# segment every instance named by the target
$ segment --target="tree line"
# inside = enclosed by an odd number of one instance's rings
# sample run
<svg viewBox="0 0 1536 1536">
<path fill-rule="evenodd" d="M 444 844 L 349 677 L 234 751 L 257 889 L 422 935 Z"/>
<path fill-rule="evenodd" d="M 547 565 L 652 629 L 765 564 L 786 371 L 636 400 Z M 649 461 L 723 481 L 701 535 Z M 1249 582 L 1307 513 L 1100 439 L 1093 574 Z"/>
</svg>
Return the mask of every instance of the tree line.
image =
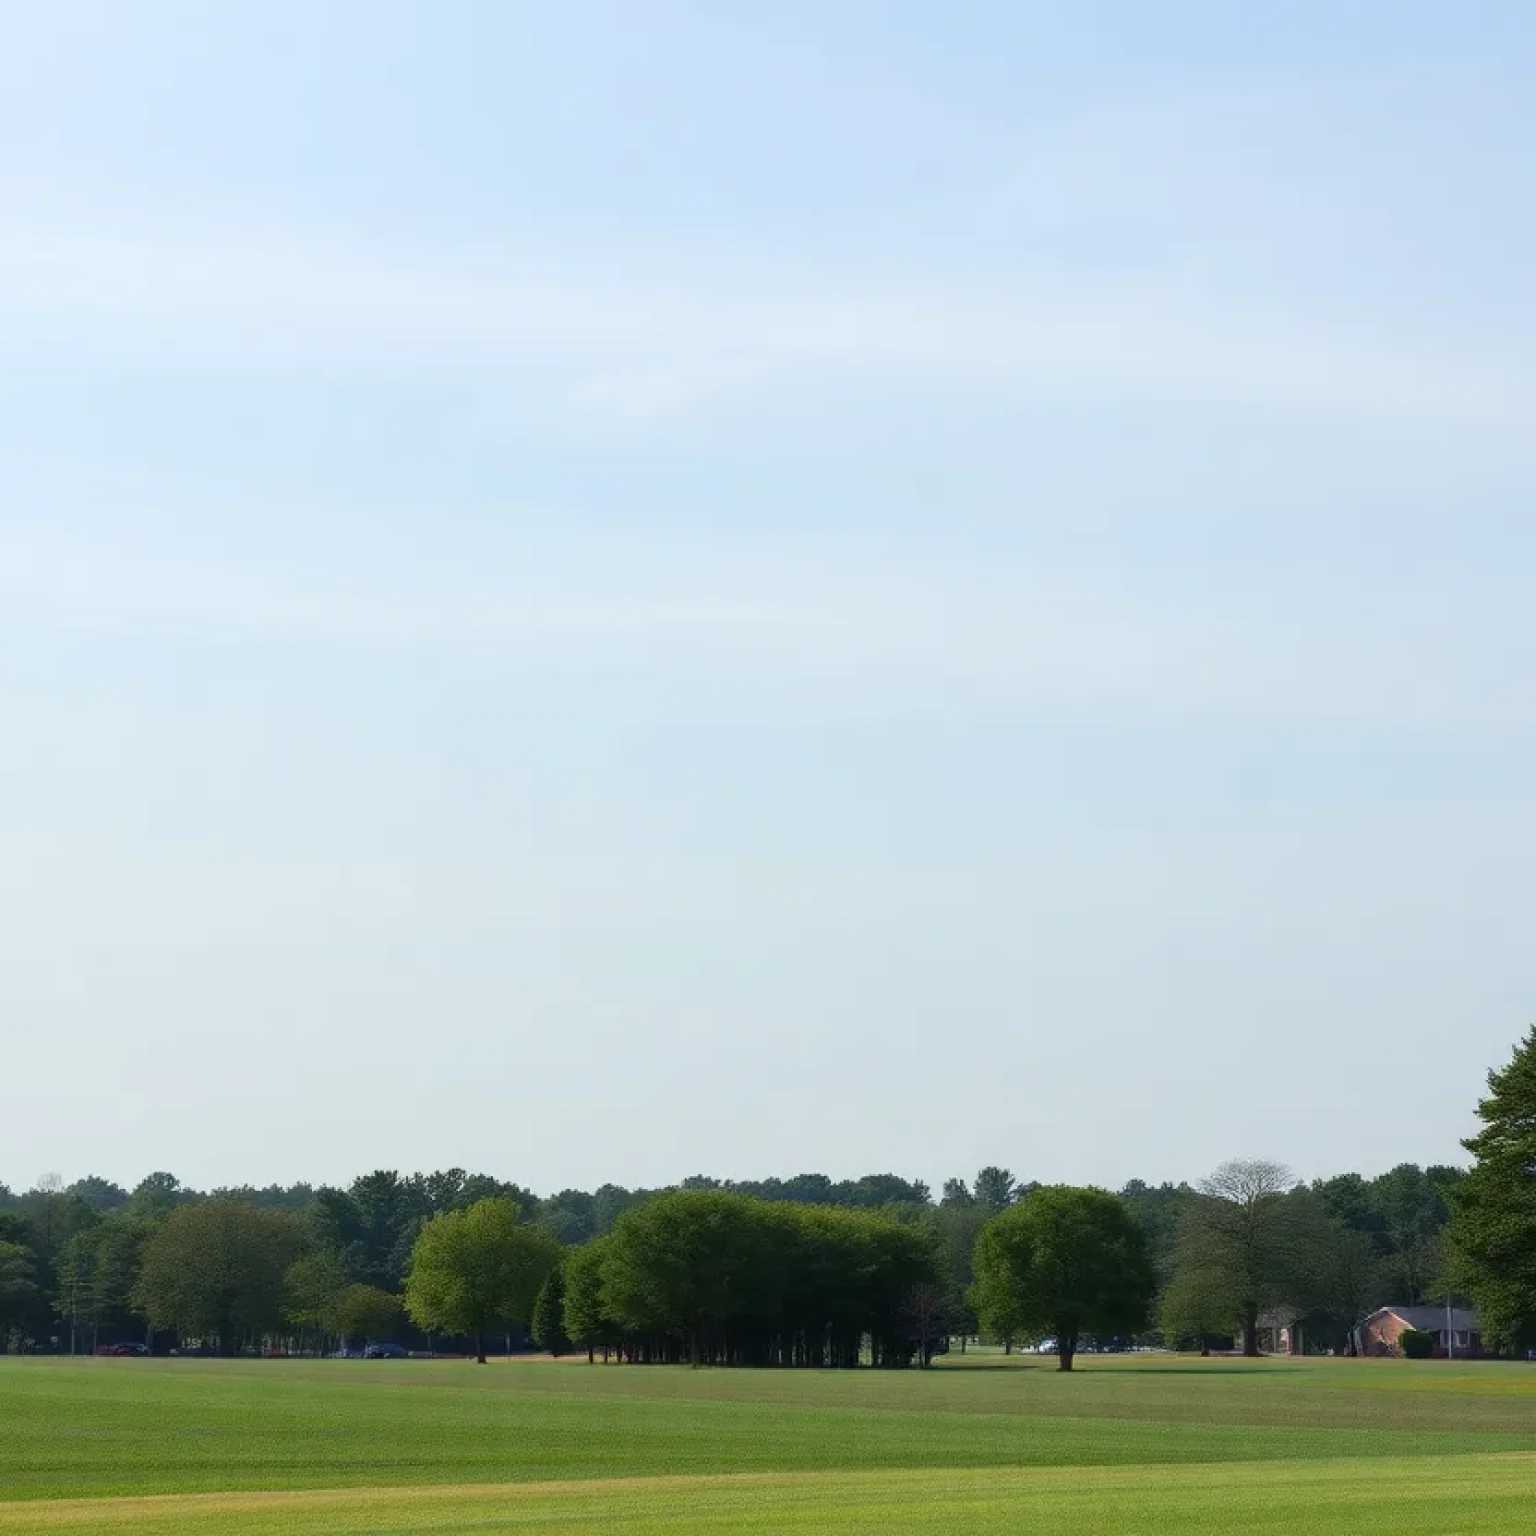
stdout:
<svg viewBox="0 0 1536 1536">
<path fill-rule="evenodd" d="M 192 1191 L 162 1172 L 127 1190 L 103 1179 L 46 1180 L 18 1195 L 0 1186 L 0 1340 L 6 1348 L 89 1349 L 131 1337 L 160 1348 L 322 1350 L 365 1338 L 486 1353 L 488 1339 L 635 1363 L 806 1366 L 925 1364 L 950 1339 L 994 1338 L 1008 1346 L 1049 1337 L 1066 1367 L 1079 1347 L 1155 1339 L 1176 1347 L 1257 1349 L 1278 1317 L 1301 1323 L 1307 1347 L 1348 1353 L 1370 1308 L 1468 1297 L 1479 1306 L 1486 1341 L 1503 1350 L 1536 1345 L 1536 1031 L 1491 1080 L 1470 1170 L 1404 1164 L 1374 1179 L 1350 1173 L 1301 1185 L 1276 1163 L 1230 1162 L 1193 1185 L 1130 1183 L 1116 1193 L 1021 1183 L 1004 1167 L 944 1181 L 937 1201 L 926 1184 L 888 1174 L 838 1182 L 816 1173 L 750 1183 L 695 1177 L 670 1190 L 569 1189 L 544 1197 L 487 1174 L 370 1172 L 344 1188 L 306 1185 Z"/>
</svg>

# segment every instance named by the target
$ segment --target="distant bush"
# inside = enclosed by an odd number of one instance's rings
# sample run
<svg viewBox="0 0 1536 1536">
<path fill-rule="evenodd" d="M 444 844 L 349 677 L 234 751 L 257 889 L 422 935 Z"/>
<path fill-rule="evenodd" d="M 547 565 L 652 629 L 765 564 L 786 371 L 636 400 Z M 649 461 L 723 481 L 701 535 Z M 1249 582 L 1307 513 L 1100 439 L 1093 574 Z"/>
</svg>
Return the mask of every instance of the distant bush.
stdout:
<svg viewBox="0 0 1536 1536">
<path fill-rule="evenodd" d="M 1410 1359 L 1428 1359 L 1434 1356 L 1436 1344 L 1435 1337 L 1432 1333 L 1410 1329 L 1404 1331 L 1399 1337 L 1398 1342 L 1404 1356 Z"/>
</svg>

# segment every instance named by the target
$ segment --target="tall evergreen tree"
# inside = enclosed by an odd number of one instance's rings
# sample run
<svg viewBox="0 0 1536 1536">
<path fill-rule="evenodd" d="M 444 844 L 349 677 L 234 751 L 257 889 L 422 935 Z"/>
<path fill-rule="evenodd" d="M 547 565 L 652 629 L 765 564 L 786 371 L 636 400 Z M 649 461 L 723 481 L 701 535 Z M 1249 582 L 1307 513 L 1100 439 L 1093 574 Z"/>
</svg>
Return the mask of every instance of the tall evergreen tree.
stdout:
<svg viewBox="0 0 1536 1536">
<path fill-rule="evenodd" d="M 1489 1092 L 1476 1111 L 1485 1129 L 1463 1143 L 1476 1159 L 1470 1173 L 1451 1194 L 1452 1215 L 1453 1278 L 1471 1297 L 1476 1306 L 1485 1342 L 1493 1348 L 1526 1349 L 1536 1346 L 1536 1030 L 1534 1026 L 1517 1048 L 1509 1065 L 1488 1075 Z"/>
<path fill-rule="evenodd" d="M 563 1266 L 558 1264 L 551 1269 L 540 1290 L 534 1305 L 531 1330 L 535 1342 L 555 1357 L 570 1351 L 571 1343 L 564 1326 L 565 1292 Z"/>
<path fill-rule="evenodd" d="M 1012 1205 L 1018 1197 L 1018 1185 L 1010 1170 L 995 1166 L 989 1166 L 979 1171 L 974 1182 L 974 1202 L 991 1210 L 1002 1210 Z"/>
</svg>

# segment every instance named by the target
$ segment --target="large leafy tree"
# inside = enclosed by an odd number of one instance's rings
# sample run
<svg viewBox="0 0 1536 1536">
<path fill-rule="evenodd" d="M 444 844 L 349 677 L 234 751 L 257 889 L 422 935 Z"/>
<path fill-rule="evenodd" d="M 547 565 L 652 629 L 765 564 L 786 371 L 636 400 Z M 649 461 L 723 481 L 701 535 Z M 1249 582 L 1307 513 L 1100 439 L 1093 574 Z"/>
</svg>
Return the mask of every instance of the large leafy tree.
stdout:
<svg viewBox="0 0 1536 1536">
<path fill-rule="evenodd" d="M 967 1189 L 965 1202 L 942 1203 L 925 1211 L 924 1222 L 938 1237 L 938 1255 L 948 1296 L 948 1320 L 960 1333 L 963 1352 L 967 1335 L 977 1332 L 979 1321 L 968 1301 L 974 1281 L 974 1256 L 977 1237 L 992 1213 L 972 1200 Z"/>
<path fill-rule="evenodd" d="M 1038 1187 L 1014 1207 L 996 1216 L 982 1231 L 977 1241 L 975 1300 L 983 1321 L 999 1332 L 1055 1336 L 1060 1369 L 1070 1372 L 1080 1340 L 1086 1335 L 1117 1335 L 1139 1331 L 1145 1324 L 1156 1285 L 1144 1233 L 1121 1199 L 1098 1188 Z"/>
<path fill-rule="evenodd" d="M 155 1328 L 177 1328 L 184 1334 L 216 1338 L 221 1354 L 233 1354 L 244 1335 L 281 1325 L 288 1270 L 307 1245 L 305 1223 L 291 1213 L 255 1207 L 236 1200 L 210 1199 L 176 1209 L 144 1244 L 141 1269 L 133 1294 L 134 1308 Z"/>
<path fill-rule="evenodd" d="M 345 1288 L 334 1297 L 329 1308 L 330 1317 L 335 1333 L 345 1340 L 376 1342 L 387 1340 L 397 1329 L 402 1319 L 402 1304 L 397 1295 L 367 1284 L 353 1284 Z"/>
<path fill-rule="evenodd" d="M 132 1297 L 142 1266 L 143 1251 L 154 1230 L 150 1223 L 131 1214 L 124 1206 L 74 1236 L 67 1245 L 60 1265 L 58 1311 L 90 1330 L 93 1347 L 104 1329 L 113 1334 L 128 1331 L 133 1325 Z"/>
<path fill-rule="evenodd" d="M 351 1282 L 349 1270 L 340 1256 L 333 1252 L 321 1250 L 305 1254 L 291 1265 L 285 1278 L 284 1310 L 288 1318 L 302 1329 L 312 1327 L 318 1329 L 322 1335 L 336 1333 L 336 1303 Z"/>
<path fill-rule="evenodd" d="M 532 1315 L 531 1330 L 535 1342 L 556 1357 L 568 1351 L 571 1343 L 564 1325 L 565 1299 L 564 1270 L 561 1264 L 551 1269 L 536 1299 Z"/>
<path fill-rule="evenodd" d="M 767 1208 L 751 1197 L 697 1188 L 658 1197 L 620 1217 L 604 1274 L 605 1294 L 616 1316 L 634 1331 L 683 1340 L 690 1363 L 699 1364 L 706 1350 L 713 1350 L 742 1315 L 761 1314 L 772 1306 L 772 1290 L 781 1283 L 774 1267 L 779 1252 L 759 1214 Z"/>
<path fill-rule="evenodd" d="M 351 1213 L 349 1250 L 363 1280 L 383 1288 L 394 1288 L 401 1280 L 417 1234 L 427 1214 L 421 1187 L 392 1170 L 378 1170 L 355 1179 L 347 1192 Z"/>
<path fill-rule="evenodd" d="M 1209 1355 L 1212 1338 L 1227 1335 L 1232 1326 L 1231 1298 L 1217 1275 L 1208 1270 L 1190 1268 L 1176 1272 L 1162 1290 L 1157 1307 L 1157 1323 L 1168 1346 L 1176 1349 L 1191 1345 L 1198 1348 L 1202 1356 Z"/>
<path fill-rule="evenodd" d="M 1292 1177 L 1284 1165 L 1262 1160 L 1226 1162 L 1199 1185 L 1198 1196 L 1184 1208 L 1174 1259 L 1174 1275 L 1209 1306 L 1219 1297 L 1229 1325 L 1242 1334 L 1244 1354 L 1257 1356 L 1259 1315 L 1268 1308 L 1295 1301 L 1301 1280 L 1302 1239 L 1307 1211 L 1292 1195 Z"/>
<path fill-rule="evenodd" d="M 1176 1185 L 1169 1183 L 1153 1186 L 1141 1180 L 1131 1180 L 1120 1190 L 1120 1198 L 1126 1202 L 1146 1234 L 1155 1269 L 1165 1278 L 1171 1273 L 1173 1252 L 1181 1216 L 1194 1193 L 1187 1184 Z"/>
<path fill-rule="evenodd" d="M 1329 1223 L 1317 1229 L 1318 1235 L 1309 1249 L 1313 1257 L 1312 1283 L 1304 1294 L 1332 1321 L 1336 1348 L 1349 1355 L 1359 1351 L 1359 1325 L 1372 1308 L 1379 1304 L 1382 1281 L 1382 1263 L 1369 1236 L 1335 1223 Z"/>
<path fill-rule="evenodd" d="M 553 1233 L 563 1244 L 578 1244 L 584 1242 L 596 1235 L 596 1203 L 593 1195 L 573 1189 L 566 1189 L 551 1198 L 538 1202 L 536 1220 Z"/>
<path fill-rule="evenodd" d="M 937 1238 L 925 1221 L 844 1207 L 770 1202 L 724 1190 L 698 1188 L 659 1195 L 626 1213 L 607 1237 L 572 1251 L 566 1261 L 565 1325 L 568 1335 L 589 1350 L 617 1343 L 627 1360 L 664 1363 L 824 1366 L 857 1366 L 865 1347 L 871 1364 L 887 1367 L 908 1365 L 933 1340 L 938 1312 L 926 1304 L 915 1317 L 911 1301 L 920 1286 L 943 1286 Z"/>
<path fill-rule="evenodd" d="M 485 1334 L 500 1323 L 530 1320 L 539 1289 L 561 1255 L 558 1243 L 545 1229 L 523 1223 L 518 1206 L 507 1198 L 482 1199 L 464 1210 L 445 1212 L 426 1223 L 416 1241 L 405 1286 L 406 1309 L 419 1327 L 474 1337 L 478 1363 L 486 1363 Z"/>
<path fill-rule="evenodd" d="M 1489 1074 L 1487 1094 L 1476 1111 L 1484 1129 L 1464 1143 L 1475 1159 L 1472 1169 L 1452 1195 L 1452 1279 L 1470 1295 L 1476 1306 L 1485 1341 L 1494 1348 L 1526 1350 L 1536 1345 L 1536 1027 L 1532 1027 L 1506 1066 Z"/>
<path fill-rule="evenodd" d="M 611 1236 L 601 1236 L 571 1251 L 565 1256 L 561 1269 L 564 1290 L 563 1305 L 563 1331 L 576 1345 L 586 1350 L 589 1363 L 594 1360 L 596 1348 L 603 1347 L 606 1362 L 609 1350 L 618 1340 L 618 1327 L 606 1308 L 603 1291 L 603 1265 L 614 1240 Z"/>
<path fill-rule="evenodd" d="M 115 1183 L 97 1176 L 87 1176 L 70 1185 L 67 1192 L 99 1211 L 106 1212 L 120 1210 L 128 1204 L 130 1197 L 128 1192 Z"/>
<path fill-rule="evenodd" d="M 168 1172 L 161 1171 L 149 1174 L 134 1188 L 128 1205 L 132 1214 L 145 1220 L 158 1223 L 168 1218 L 175 1209 L 198 1198 L 193 1192 L 185 1190 L 176 1176 Z"/>
<path fill-rule="evenodd" d="M 37 1296 L 36 1267 L 31 1249 L 22 1243 L 8 1240 L 0 1233 L 0 1352 L 8 1349 L 12 1333 L 25 1332 L 23 1322 L 30 1314 Z"/>
</svg>

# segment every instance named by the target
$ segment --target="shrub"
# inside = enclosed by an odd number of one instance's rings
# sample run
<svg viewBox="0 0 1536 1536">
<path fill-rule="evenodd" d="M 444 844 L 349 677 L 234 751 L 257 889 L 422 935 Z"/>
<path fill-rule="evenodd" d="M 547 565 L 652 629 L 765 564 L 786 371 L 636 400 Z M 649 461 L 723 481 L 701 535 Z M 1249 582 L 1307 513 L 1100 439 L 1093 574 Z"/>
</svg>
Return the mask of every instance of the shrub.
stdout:
<svg viewBox="0 0 1536 1536">
<path fill-rule="evenodd" d="M 1428 1359 L 1434 1356 L 1436 1344 L 1435 1337 L 1432 1333 L 1410 1329 L 1404 1331 L 1399 1337 L 1399 1345 L 1404 1356 L 1410 1359 Z"/>
</svg>

